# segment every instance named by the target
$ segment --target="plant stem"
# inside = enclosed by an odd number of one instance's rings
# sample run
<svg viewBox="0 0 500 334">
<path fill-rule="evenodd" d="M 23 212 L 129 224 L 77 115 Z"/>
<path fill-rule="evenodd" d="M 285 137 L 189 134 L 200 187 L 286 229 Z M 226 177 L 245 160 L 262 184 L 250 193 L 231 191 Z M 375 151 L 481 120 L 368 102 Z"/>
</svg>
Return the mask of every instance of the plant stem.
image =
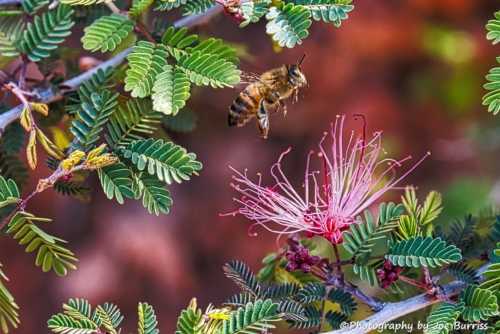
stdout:
<svg viewBox="0 0 500 334">
<path fill-rule="evenodd" d="M 22 61 L 19 79 L 18 86 L 22 89 L 24 90 L 25 88 L 25 82 L 28 60 L 27 56 L 23 54 L 21 57 Z"/>
<path fill-rule="evenodd" d="M 400 302 L 394 303 L 389 302 L 384 304 L 382 310 L 375 314 L 358 322 L 354 328 L 348 326 L 342 329 L 323 333 L 324 334 L 362 334 L 372 332 L 374 328 L 399 318 L 407 314 L 409 314 L 436 303 L 442 301 L 442 299 L 429 296 L 427 293 L 425 293 Z M 467 284 L 458 280 L 442 286 L 443 295 L 448 299 L 456 295 L 465 288 Z M 491 263 L 487 263 L 477 270 L 479 275 L 486 270 L 487 266 Z"/>
<path fill-rule="evenodd" d="M 383 309 L 385 303 L 375 298 L 373 298 L 363 293 L 358 287 L 353 285 L 349 283 L 344 282 L 343 275 L 336 275 L 334 274 L 329 277 L 326 282 L 329 285 L 337 289 L 339 289 L 349 293 L 359 298 L 364 304 L 368 305 L 371 309 L 375 311 L 379 311 Z"/>
</svg>

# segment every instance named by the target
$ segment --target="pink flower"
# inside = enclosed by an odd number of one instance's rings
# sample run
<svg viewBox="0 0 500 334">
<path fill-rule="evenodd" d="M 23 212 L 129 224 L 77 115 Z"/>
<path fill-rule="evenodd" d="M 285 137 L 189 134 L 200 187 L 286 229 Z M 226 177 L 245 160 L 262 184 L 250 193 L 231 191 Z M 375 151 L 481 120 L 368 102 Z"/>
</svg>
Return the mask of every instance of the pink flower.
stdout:
<svg viewBox="0 0 500 334">
<path fill-rule="evenodd" d="M 385 153 L 380 145 L 382 132 L 376 132 L 371 140 L 367 143 L 364 128 L 362 136 L 355 136 L 353 131 L 346 143 L 343 139 L 343 124 L 346 116 L 338 117 L 331 127 L 330 135 L 333 141 L 330 155 L 324 150 L 323 143 L 329 133 L 325 133 L 319 145 L 323 166 L 322 178 L 319 171 L 309 171 L 311 151 L 307 160 L 304 187 L 304 196 L 299 195 L 293 188 L 281 169 L 281 162 L 285 154 L 290 153 L 291 147 L 281 155 L 277 163 L 272 166 L 271 173 L 277 183 L 271 187 L 261 186 L 261 174 L 256 184 L 249 180 L 246 171 L 241 173 L 231 167 L 237 174 L 233 177 L 237 184 L 230 185 L 244 195 L 239 199 L 234 199 L 244 206 L 230 214 L 242 214 L 256 222 L 250 226 L 249 231 L 256 225 L 260 225 L 272 232 L 287 234 L 306 231 L 306 236 L 321 235 L 335 245 L 343 242 L 342 234 L 354 223 L 362 223 L 354 218 L 368 207 L 387 191 L 392 188 L 424 160 L 427 155 L 401 176 L 397 178 L 395 167 L 412 157 L 409 156 L 401 160 L 386 158 L 377 161 L 380 153 Z"/>
</svg>

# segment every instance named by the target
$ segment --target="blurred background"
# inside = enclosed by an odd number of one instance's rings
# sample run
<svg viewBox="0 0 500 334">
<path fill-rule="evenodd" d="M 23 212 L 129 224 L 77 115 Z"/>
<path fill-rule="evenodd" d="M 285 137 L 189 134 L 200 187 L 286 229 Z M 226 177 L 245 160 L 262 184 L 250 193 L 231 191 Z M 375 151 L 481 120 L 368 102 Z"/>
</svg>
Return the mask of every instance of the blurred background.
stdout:
<svg viewBox="0 0 500 334">
<path fill-rule="evenodd" d="M 53 222 L 45 226 L 46 231 L 70 242 L 68 246 L 79 260 L 78 269 L 61 278 L 52 273 L 44 274 L 34 264 L 35 254 L 27 254 L 13 239 L 4 237 L 0 245 L 0 261 L 10 281 L 7 285 L 20 307 L 21 323 L 18 333 L 47 333 L 46 321 L 54 314 L 62 312 L 62 304 L 73 298 L 87 298 L 93 306 L 107 301 L 118 305 L 124 316 L 123 333 L 136 332 L 138 301 L 147 302 L 154 307 L 162 333 L 173 333 L 181 310 L 195 297 L 203 310 L 211 303 L 218 306 L 239 289 L 223 275 L 222 265 L 236 259 L 246 262 L 256 273 L 261 267 L 261 260 L 266 254 L 277 250 L 276 235 L 257 229 L 258 237 L 248 237 L 247 231 L 250 221 L 241 216 L 220 217 L 219 213 L 231 212 L 239 207 L 231 198 L 239 195 L 229 186 L 232 174 L 229 165 L 241 171 L 246 167 L 252 177 L 258 172 L 263 173 L 263 184 L 272 185 L 268 169 L 290 145 L 292 150 L 283 161 L 283 169 L 297 189 L 301 188 L 308 151 L 314 149 L 336 115 L 347 115 L 345 130 L 361 132 L 362 122 L 353 120 L 352 114 L 361 113 L 366 117 L 368 134 L 383 129 L 383 145 L 389 157 L 400 159 L 412 154 L 413 159 L 403 164 L 399 172 L 404 172 L 429 151 L 433 153 L 399 185 L 413 184 L 419 187 L 417 194 L 423 200 L 428 191 L 435 189 L 443 194 L 445 208 L 438 222 L 446 225 L 454 219 L 500 203 L 500 116 L 494 117 L 481 103 L 487 71 L 497 66 L 495 58 L 500 54 L 500 48 L 487 41 L 485 25 L 500 8 L 494 1 L 428 0 L 408 0 L 353 1 L 354 9 L 340 27 L 314 21 L 309 35 L 300 46 L 276 54 L 265 30 L 265 20 L 240 30 L 234 21 L 222 15 L 195 32 L 215 36 L 247 50 L 247 64 L 263 71 L 299 60 L 307 52 L 302 68 L 310 84 L 307 95 L 294 104 L 287 100 L 288 114 L 284 118 L 281 112 L 271 116 L 269 139 L 260 139 L 254 120 L 241 128 L 229 128 L 226 124 L 228 108 L 239 93 L 233 89 L 197 89 L 187 105 L 199 116 L 197 130 L 188 134 L 172 134 L 173 139 L 189 151 L 196 153 L 203 166 L 199 176 L 183 184 L 169 186 L 174 203 L 170 208 L 170 214 L 158 217 L 147 214 L 140 201 L 127 200 L 123 206 L 106 198 L 95 174 L 90 180 L 94 189 L 90 203 L 62 196 L 52 190 L 35 197 L 27 209 L 40 217 L 53 217 Z M 24 191 L 25 196 L 34 189 L 38 179 L 49 175 L 50 171 L 40 164 Z M 399 201 L 402 191 L 389 191 L 381 201 Z M 369 293 L 387 300 L 387 295 L 378 288 Z M 289 333 L 285 326 L 272 333 Z"/>
</svg>

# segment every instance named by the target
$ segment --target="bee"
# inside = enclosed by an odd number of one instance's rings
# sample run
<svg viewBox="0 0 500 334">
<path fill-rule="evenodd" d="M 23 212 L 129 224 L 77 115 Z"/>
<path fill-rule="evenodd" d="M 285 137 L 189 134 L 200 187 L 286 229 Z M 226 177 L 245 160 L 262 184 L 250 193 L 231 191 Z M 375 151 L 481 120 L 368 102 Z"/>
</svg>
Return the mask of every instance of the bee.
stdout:
<svg viewBox="0 0 500 334">
<path fill-rule="evenodd" d="M 258 125 L 263 138 L 267 138 L 269 130 L 269 111 L 273 109 L 275 114 L 281 106 L 285 117 L 287 110 L 284 99 L 291 97 L 293 103 L 298 101 L 298 90 L 302 87 L 308 87 L 308 83 L 302 71 L 300 66 L 306 55 L 305 53 L 298 64 L 286 64 L 281 67 L 265 72 L 254 82 L 248 85 L 238 96 L 229 108 L 228 121 L 228 126 L 242 126 L 249 121 L 252 117 L 256 116 Z"/>
</svg>

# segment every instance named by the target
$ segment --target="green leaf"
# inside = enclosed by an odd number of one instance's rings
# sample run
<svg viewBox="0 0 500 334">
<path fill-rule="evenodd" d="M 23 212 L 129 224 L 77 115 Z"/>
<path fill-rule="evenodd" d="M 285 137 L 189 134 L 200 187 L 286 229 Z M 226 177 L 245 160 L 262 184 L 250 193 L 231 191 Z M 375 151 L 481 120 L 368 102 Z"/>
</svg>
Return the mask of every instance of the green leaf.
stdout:
<svg viewBox="0 0 500 334">
<path fill-rule="evenodd" d="M 319 21 L 321 20 L 325 22 L 332 22 L 336 27 L 340 27 L 342 20 L 349 18 L 347 13 L 353 10 L 354 6 L 335 0 L 295 0 L 294 3 L 308 9 L 311 13 L 314 20 Z"/>
<path fill-rule="evenodd" d="M 425 331 L 426 334 L 445 334 L 453 330 L 455 322 L 456 322 L 460 314 L 464 312 L 465 308 L 463 302 L 456 305 L 444 303 L 437 309 L 430 314 L 427 319 L 427 328 Z"/>
<path fill-rule="evenodd" d="M 242 290 L 250 293 L 258 297 L 260 296 L 261 287 L 259 283 L 256 279 L 252 271 L 243 262 L 237 261 L 232 261 L 223 267 L 224 272 L 226 276 L 234 281 Z"/>
<path fill-rule="evenodd" d="M 177 329 L 176 334 L 202 334 L 202 330 L 204 322 L 203 319 L 203 315 L 200 309 L 194 310 L 191 308 L 186 309 L 188 310 L 183 310 L 180 315 L 177 322 Z"/>
<path fill-rule="evenodd" d="M 205 11 L 213 5 L 215 3 L 211 0 L 190 0 L 185 2 L 186 3 L 182 5 L 180 10 L 183 15 L 190 15 L 200 13 Z"/>
<path fill-rule="evenodd" d="M 115 100 L 119 94 L 117 93 L 111 96 L 109 90 L 104 90 L 101 94 L 95 93 L 91 93 L 92 104 L 83 101 L 80 108 L 77 113 L 80 119 L 73 120 L 70 130 L 82 145 L 72 143 L 73 148 L 87 152 L 95 148 L 94 142 L 96 142 L 99 138 L 99 134 L 103 129 L 102 125 L 107 122 L 110 115 L 114 112 L 114 107 L 118 104 Z"/>
<path fill-rule="evenodd" d="M 244 21 L 239 24 L 240 28 L 247 26 L 251 22 L 253 23 L 258 22 L 259 19 L 269 12 L 269 9 L 266 7 L 270 4 L 270 0 L 266 0 L 259 2 L 254 2 L 252 1 L 241 3 L 240 8 Z"/>
<path fill-rule="evenodd" d="M 50 50 L 55 50 L 71 33 L 70 29 L 74 24 L 70 17 L 74 12 L 69 5 L 59 5 L 56 10 L 53 10 L 43 13 L 41 17 L 35 16 L 33 23 L 29 22 L 20 42 L 20 50 L 28 56 L 30 61 L 37 62 L 43 58 L 50 57 Z"/>
<path fill-rule="evenodd" d="M 449 263 L 453 263 L 461 260 L 460 249 L 459 249 L 452 245 L 446 246 L 446 243 L 439 238 L 434 239 L 430 237 L 423 239 L 421 235 L 417 237 L 412 237 L 407 240 L 403 240 L 396 243 L 389 250 L 386 258 L 396 265 L 413 267 L 426 266 L 434 267 Z"/>
<path fill-rule="evenodd" d="M 463 302 L 465 305 L 465 309 L 463 313 L 463 317 L 466 321 L 473 322 L 484 320 L 488 320 L 488 318 L 499 314 L 497 298 L 491 291 L 479 288 L 477 285 L 468 285 L 466 289 L 460 291 L 459 298 L 459 302 Z"/>
<path fill-rule="evenodd" d="M 146 135 L 154 133 L 158 128 L 156 125 L 161 122 L 162 116 L 153 109 L 149 100 L 145 99 L 132 99 L 127 101 L 126 108 L 119 107 L 109 120 L 108 127 L 109 135 L 105 134 L 106 140 L 111 147 L 116 148 L 124 148 L 133 141 L 140 140 Z"/>
<path fill-rule="evenodd" d="M 364 221 L 360 216 L 357 220 L 363 222 L 360 224 L 352 224 L 349 233 L 342 234 L 345 240 L 343 244 L 347 251 L 353 255 L 353 257 L 357 257 L 364 253 L 371 253 L 372 248 L 377 240 L 384 238 L 384 234 L 394 229 L 397 225 L 397 217 L 402 213 L 403 209 L 402 205 L 395 206 L 392 202 L 388 204 L 382 203 L 380 206 L 378 221 L 374 221 L 369 210 L 364 210 L 365 217 Z"/>
<path fill-rule="evenodd" d="M 320 301 L 326 299 L 327 294 L 326 289 L 324 285 L 317 282 L 311 282 L 301 288 L 297 296 L 297 300 L 303 304 L 308 303 L 315 301 Z"/>
<path fill-rule="evenodd" d="M 121 316 L 120 311 L 116 305 L 106 303 L 102 306 L 98 305 L 96 311 L 103 326 L 109 331 L 113 333 L 117 333 L 116 329 L 119 325 L 123 319 L 123 316 Z"/>
<path fill-rule="evenodd" d="M 139 334 L 156 334 L 160 332 L 156 329 L 157 323 L 153 308 L 145 303 L 139 303 L 138 311 L 139 317 L 139 329 L 138 327 Z"/>
<path fill-rule="evenodd" d="M 120 204 L 124 204 L 123 196 L 134 198 L 134 194 L 128 186 L 132 185 L 131 172 L 126 166 L 121 163 L 117 163 L 98 169 L 98 175 L 101 182 L 101 185 L 108 199 L 113 199 L 114 196 Z"/>
<path fill-rule="evenodd" d="M 170 142 L 165 143 L 161 140 L 154 141 L 152 138 L 147 140 L 140 140 L 130 143 L 127 147 L 121 151 L 126 159 L 130 159 L 132 163 L 136 165 L 139 171 L 143 171 L 147 169 L 148 173 L 152 175 L 156 175 L 160 181 L 164 181 L 170 184 L 174 181 L 180 183 L 184 180 L 188 180 L 192 174 L 201 169 L 201 163 L 195 160 L 196 156 L 193 154 L 187 153 L 185 149 Z"/>
<path fill-rule="evenodd" d="M 92 323 L 82 321 L 82 322 L 76 320 L 69 316 L 63 314 L 59 314 L 53 316 L 48 322 L 48 326 L 53 332 L 67 334 L 65 333 L 76 334 L 90 334 L 96 332 L 96 328 L 93 327 Z"/>
<path fill-rule="evenodd" d="M 170 192 L 164 188 L 165 183 L 146 173 L 135 173 L 133 176 L 132 190 L 134 194 L 134 198 L 137 199 L 142 198 L 143 207 L 147 208 L 149 213 L 154 212 L 157 216 L 161 212 L 165 214 L 169 213 L 168 207 L 173 203 L 170 197 Z"/>
<path fill-rule="evenodd" d="M 25 29 L 25 24 L 22 20 L 16 19 L 13 15 L 5 20 L 0 20 L 0 54 L 4 57 L 15 57 L 19 56 L 20 49 L 19 44 L 23 37 L 23 33 Z"/>
<path fill-rule="evenodd" d="M 252 303 L 248 303 L 244 308 L 239 308 L 236 312 L 229 315 L 229 321 L 223 319 L 222 328 L 222 333 L 238 333 L 259 334 L 270 329 L 274 328 L 276 327 L 268 322 L 280 321 L 282 316 L 281 314 L 275 314 L 279 307 L 278 303 L 273 303 L 270 299 L 263 301 L 259 299 Z"/>
<path fill-rule="evenodd" d="M 292 3 L 286 4 L 282 3 L 281 7 L 271 7 L 266 15 L 266 19 L 269 21 L 266 27 L 267 34 L 271 35 L 274 41 L 278 42 L 279 46 L 284 47 L 292 48 L 297 44 L 301 44 L 303 39 L 309 35 L 307 30 L 311 24 L 311 20 L 309 19 L 311 15 L 310 11 L 301 6 L 296 6 Z"/>
<path fill-rule="evenodd" d="M 442 205 L 442 198 L 441 194 L 436 191 L 431 191 L 428 195 L 425 201 L 421 212 L 420 221 L 420 225 L 425 225 L 431 222 L 436 219 L 443 209 Z"/>
<path fill-rule="evenodd" d="M 168 54 L 164 45 L 160 44 L 154 45 L 153 43 L 145 41 L 139 41 L 137 46 L 132 47 L 132 53 L 127 56 L 129 63 L 130 69 L 126 71 L 125 86 L 125 91 L 131 91 L 131 97 L 145 97 L 150 95 L 157 76 L 162 73 L 163 69 L 167 64 L 167 60 Z"/>
<path fill-rule="evenodd" d="M 122 42 L 122 40 L 128 36 L 135 26 L 135 21 L 129 19 L 125 16 L 117 13 L 113 13 L 110 15 L 101 17 L 95 21 L 89 26 L 84 29 L 84 35 L 81 40 L 84 49 L 94 52 L 100 49 L 101 52 L 112 51 Z"/>
<path fill-rule="evenodd" d="M 189 92 L 190 88 L 190 81 L 184 72 L 177 68 L 174 69 L 171 65 L 165 65 L 163 68 L 163 72 L 158 75 L 155 83 L 152 89 L 154 93 L 152 96 L 153 102 L 153 108 L 157 111 L 162 112 L 167 115 L 171 114 L 175 116 L 179 111 L 179 110 L 185 106 L 185 102 L 190 96 Z"/>
</svg>

